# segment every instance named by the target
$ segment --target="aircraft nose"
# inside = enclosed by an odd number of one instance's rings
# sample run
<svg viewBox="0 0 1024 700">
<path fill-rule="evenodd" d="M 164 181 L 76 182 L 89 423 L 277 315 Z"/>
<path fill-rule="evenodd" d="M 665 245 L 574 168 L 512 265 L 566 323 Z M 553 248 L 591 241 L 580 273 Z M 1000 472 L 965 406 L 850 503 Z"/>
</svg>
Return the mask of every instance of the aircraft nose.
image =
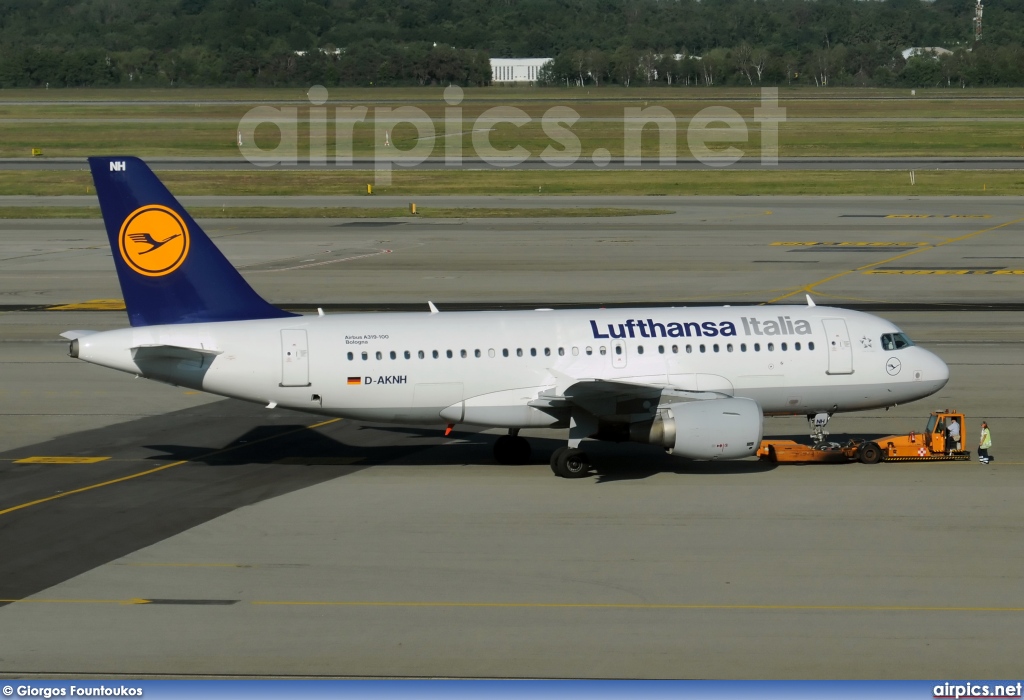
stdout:
<svg viewBox="0 0 1024 700">
<path fill-rule="evenodd" d="M 949 368 L 943 360 L 929 351 L 925 351 L 927 354 L 926 373 L 926 378 L 935 382 L 938 384 L 938 388 L 942 388 L 949 381 Z"/>
</svg>

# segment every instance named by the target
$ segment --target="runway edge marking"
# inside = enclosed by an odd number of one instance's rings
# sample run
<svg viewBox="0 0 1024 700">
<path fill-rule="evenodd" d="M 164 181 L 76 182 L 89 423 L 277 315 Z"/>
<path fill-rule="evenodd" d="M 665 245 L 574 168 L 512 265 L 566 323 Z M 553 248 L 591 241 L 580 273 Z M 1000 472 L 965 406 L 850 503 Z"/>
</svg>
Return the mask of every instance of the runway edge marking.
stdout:
<svg viewBox="0 0 1024 700">
<path fill-rule="evenodd" d="M 275 435 L 234 446 L 212 451 L 191 459 L 177 461 L 140 472 L 46 497 L 0 510 L 0 516 L 59 499 L 145 476 L 186 464 L 190 462 L 226 453 L 307 430 L 315 429 L 342 420 L 341 418 L 335 418 Z"/>
</svg>

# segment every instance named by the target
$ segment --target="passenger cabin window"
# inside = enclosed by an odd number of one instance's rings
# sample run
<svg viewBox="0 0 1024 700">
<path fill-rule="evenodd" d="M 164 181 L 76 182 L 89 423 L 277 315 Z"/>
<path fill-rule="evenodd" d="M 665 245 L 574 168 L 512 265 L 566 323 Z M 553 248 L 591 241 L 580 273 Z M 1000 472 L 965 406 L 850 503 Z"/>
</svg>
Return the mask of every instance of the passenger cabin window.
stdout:
<svg viewBox="0 0 1024 700">
<path fill-rule="evenodd" d="M 453 353 L 450 349 L 446 351 L 446 357 L 450 359 L 453 357 Z"/>
<path fill-rule="evenodd" d="M 383 359 L 382 353 L 379 351 L 378 350 L 375 354 L 376 359 L 379 360 Z"/>
<path fill-rule="evenodd" d="M 423 359 L 425 358 L 425 354 L 424 351 L 420 350 L 417 354 L 419 359 Z"/>
<path fill-rule="evenodd" d="M 516 353 L 517 357 L 522 357 L 523 355 L 523 351 L 521 348 L 517 348 Z"/>
<path fill-rule="evenodd" d="M 815 349 L 814 342 L 812 341 L 810 342 L 808 342 L 808 349 L 812 351 Z"/>
<path fill-rule="evenodd" d="M 411 352 L 409 351 L 404 351 L 404 358 L 408 360 L 409 359 L 411 359 Z"/>
<path fill-rule="evenodd" d="M 642 345 L 638 345 L 637 348 L 637 353 L 640 355 L 644 354 L 644 349 Z"/>
<path fill-rule="evenodd" d="M 460 349 L 460 354 L 461 358 L 467 358 L 468 356 L 467 350 L 463 349 L 461 351 Z"/>
<path fill-rule="evenodd" d="M 558 354 L 559 356 L 563 356 L 565 355 L 565 351 L 564 348 L 560 347 L 558 349 Z"/>
<path fill-rule="evenodd" d="M 591 346 L 587 346 L 585 349 L 585 353 L 589 356 L 593 354 L 593 350 Z"/>
<path fill-rule="evenodd" d="M 348 352 L 347 355 L 347 359 L 350 361 L 354 359 L 354 355 L 352 352 Z"/>
<path fill-rule="evenodd" d="M 493 359 L 496 355 L 495 349 L 491 348 L 492 349 L 488 349 L 488 357 Z"/>
<path fill-rule="evenodd" d="M 503 349 L 502 352 L 503 357 L 509 357 L 509 351 L 506 347 L 506 349 Z"/>
<path fill-rule="evenodd" d="M 599 349 L 599 354 L 603 356 L 607 354 L 607 350 L 605 346 L 600 346 Z"/>
<path fill-rule="evenodd" d="M 774 351 L 774 344 L 772 343 L 768 343 L 767 346 L 767 351 L 772 352 L 770 351 Z"/>
<path fill-rule="evenodd" d="M 433 350 L 432 352 L 432 356 L 434 359 L 438 359 L 439 357 L 439 353 L 437 350 Z"/>
<path fill-rule="evenodd" d="M 364 351 L 364 352 L 361 353 L 361 357 L 363 361 L 368 360 L 368 353 Z"/>
<path fill-rule="evenodd" d="M 394 360 L 397 359 L 397 355 L 395 351 L 391 351 L 390 354 L 390 359 Z"/>
</svg>

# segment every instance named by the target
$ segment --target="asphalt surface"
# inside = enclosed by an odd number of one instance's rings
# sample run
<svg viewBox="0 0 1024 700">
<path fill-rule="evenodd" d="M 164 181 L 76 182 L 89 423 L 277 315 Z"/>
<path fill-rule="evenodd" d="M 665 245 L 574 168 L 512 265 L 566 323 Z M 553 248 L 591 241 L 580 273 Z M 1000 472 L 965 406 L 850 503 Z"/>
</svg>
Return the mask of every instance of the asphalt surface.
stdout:
<svg viewBox="0 0 1024 700">
<path fill-rule="evenodd" d="M 0 364 L 0 596 L 15 601 L 0 608 L 0 674 L 322 675 L 327 676 L 827 678 L 1013 677 L 1019 671 L 1024 531 L 1018 513 L 1024 491 L 1019 387 L 1024 376 L 1024 322 L 1020 313 L 1024 203 L 1017 199 L 695 198 L 667 204 L 675 214 L 622 219 L 461 221 L 221 220 L 202 223 L 263 296 L 279 304 L 352 310 L 422 304 L 477 305 L 802 302 L 807 289 L 819 303 L 862 305 L 890 318 L 951 365 L 951 383 L 928 402 L 838 417 L 831 424 L 834 436 L 879 435 L 922 428 L 928 410 L 949 406 L 966 411 L 969 444 L 982 417 L 992 425 L 997 462 L 776 467 L 750 460 L 724 464 L 687 463 L 636 445 L 595 445 L 596 475 L 575 483 L 552 476 L 545 460 L 565 436 L 555 431 L 533 431 L 534 462 L 520 467 L 496 466 L 490 456 L 494 431 L 428 429 L 337 421 L 224 400 L 90 366 L 67 357 L 61 330 L 122 327 L 123 311 L 51 307 L 119 297 L 100 221 L 0 221 Z M 803 435 L 804 419 L 770 419 L 769 435 Z"/>
<path fill-rule="evenodd" d="M 388 161 L 396 167 L 423 170 L 484 170 L 507 169 L 530 170 L 558 169 L 583 170 L 718 170 L 723 168 L 735 170 L 1015 170 L 1024 169 L 1024 158 L 1012 157 L 984 158 L 954 157 L 885 158 L 837 157 L 812 157 L 778 158 L 776 162 L 762 162 L 760 158 L 744 158 L 735 163 L 715 163 L 689 159 L 675 159 L 664 163 L 656 158 L 643 159 L 638 163 L 619 158 L 602 159 L 585 155 L 573 161 L 553 159 L 547 162 L 539 158 L 530 158 L 522 162 L 508 158 L 482 158 L 465 156 L 456 164 L 447 164 L 444 158 L 415 159 L 395 158 Z M 283 169 L 290 170 L 373 170 L 381 164 L 371 158 L 355 159 L 349 164 L 312 165 L 307 162 L 287 163 L 251 162 L 243 158 L 146 157 L 146 161 L 153 170 L 198 170 L 202 171 Z M 88 170 L 87 162 L 84 158 L 0 158 L 0 170 Z"/>
</svg>

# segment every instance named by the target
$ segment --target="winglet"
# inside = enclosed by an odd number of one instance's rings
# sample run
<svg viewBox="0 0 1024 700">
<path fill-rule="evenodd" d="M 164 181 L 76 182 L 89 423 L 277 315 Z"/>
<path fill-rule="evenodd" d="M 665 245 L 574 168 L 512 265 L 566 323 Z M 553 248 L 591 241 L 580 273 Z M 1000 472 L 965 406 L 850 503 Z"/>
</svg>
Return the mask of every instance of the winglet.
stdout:
<svg viewBox="0 0 1024 700">
<path fill-rule="evenodd" d="M 806 298 L 807 304 L 810 307 L 815 307 L 816 305 L 809 294 L 805 294 Z"/>
<path fill-rule="evenodd" d="M 428 306 L 431 314 L 435 314 L 439 313 L 439 311 L 432 301 L 428 301 Z"/>
</svg>

